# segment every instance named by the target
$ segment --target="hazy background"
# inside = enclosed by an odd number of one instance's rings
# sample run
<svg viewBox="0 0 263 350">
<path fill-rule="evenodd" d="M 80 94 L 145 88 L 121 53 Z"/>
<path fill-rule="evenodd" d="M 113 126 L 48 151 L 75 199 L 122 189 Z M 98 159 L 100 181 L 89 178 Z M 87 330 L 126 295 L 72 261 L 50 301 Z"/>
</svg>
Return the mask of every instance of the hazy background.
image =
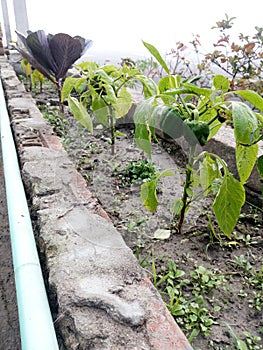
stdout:
<svg viewBox="0 0 263 350">
<path fill-rule="evenodd" d="M 102 53 L 109 56 L 119 54 L 123 57 L 127 56 L 146 55 L 147 51 L 140 40 L 146 41 L 154 45 L 162 52 L 168 52 L 179 40 L 187 44 L 191 40 L 193 34 L 200 34 L 202 44 L 205 50 L 209 50 L 213 41 L 218 37 L 218 31 L 211 29 L 215 22 L 224 19 L 226 13 L 231 17 L 237 17 L 232 32 L 237 39 L 239 33 L 250 34 L 255 33 L 255 26 L 263 27 L 263 0 L 251 0 L 245 3 L 238 0 L 222 0 L 218 1 L 204 0 L 185 0 L 181 1 L 171 0 L 133 0 L 129 1 L 121 0 L 76 0 L 72 1 L 64 0 L 26 0 L 28 13 L 29 25 L 31 30 L 43 29 L 47 32 L 54 34 L 62 31 L 71 35 L 79 35 L 94 40 L 93 46 L 87 53 L 89 57 Z M 9 14 L 12 19 L 12 0 L 7 0 L 9 8 Z M 14 31 L 14 23 L 11 23 Z"/>
</svg>

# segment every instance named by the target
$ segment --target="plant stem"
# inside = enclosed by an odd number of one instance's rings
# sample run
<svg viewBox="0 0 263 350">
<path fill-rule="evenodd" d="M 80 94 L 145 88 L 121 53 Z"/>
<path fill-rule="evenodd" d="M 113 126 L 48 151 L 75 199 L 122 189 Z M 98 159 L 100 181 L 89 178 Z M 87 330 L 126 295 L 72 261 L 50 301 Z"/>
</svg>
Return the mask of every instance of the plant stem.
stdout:
<svg viewBox="0 0 263 350">
<path fill-rule="evenodd" d="M 62 102 L 62 84 L 60 79 L 56 82 L 58 94 L 59 104 L 60 108 L 62 113 L 64 114 L 64 106 Z"/>
<path fill-rule="evenodd" d="M 114 118 L 112 114 L 112 106 L 108 106 L 110 114 L 109 112 L 109 116 L 110 124 L 111 142 L 111 154 L 114 155 L 115 153 L 115 131 Z"/>
<path fill-rule="evenodd" d="M 189 199 L 188 188 L 189 190 L 192 182 L 192 171 L 193 173 L 192 165 L 193 167 L 194 158 L 195 146 L 191 146 L 190 151 L 190 153 L 188 163 L 186 167 L 186 174 L 185 178 L 184 189 L 182 197 L 183 206 L 180 212 L 180 216 L 177 225 L 177 232 L 181 234 L 186 212 L 189 205 L 190 200 Z"/>
</svg>

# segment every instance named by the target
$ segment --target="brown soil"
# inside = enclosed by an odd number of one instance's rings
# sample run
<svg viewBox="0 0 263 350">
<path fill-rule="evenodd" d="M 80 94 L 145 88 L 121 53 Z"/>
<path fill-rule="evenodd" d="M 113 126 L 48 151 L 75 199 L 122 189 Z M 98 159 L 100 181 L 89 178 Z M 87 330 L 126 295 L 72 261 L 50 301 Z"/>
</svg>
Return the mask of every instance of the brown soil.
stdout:
<svg viewBox="0 0 263 350">
<path fill-rule="evenodd" d="M 153 239 L 155 230 L 170 228 L 173 202 L 182 192 L 182 172 L 186 159 L 179 146 L 162 142 L 153 146 L 152 162 L 160 170 L 171 168 L 177 168 L 175 177 L 167 177 L 161 183 L 159 193 L 160 204 L 156 213 L 151 213 L 143 207 L 140 197 L 140 184 L 122 187 L 118 175 L 131 160 L 141 161 L 143 154 L 135 145 L 132 137 L 133 131 L 129 124 L 120 130 L 128 135 L 116 140 L 115 154 L 112 155 L 108 132 L 98 128 L 92 136 L 68 115 L 66 121 L 55 128 L 76 167 L 86 179 L 91 190 L 97 197 L 128 245 L 134 252 L 148 272 L 154 283 L 168 272 L 168 261 L 172 260 L 176 265 L 176 269 L 184 272 L 181 277 L 172 277 L 164 283 L 160 283 L 158 287 L 165 301 L 169 304 L 168 294 L 164 292 L 169 284 L 177 288 L 182 286 L 175 299 L 186 302 L 185 317 L 177 315 L 176 320 L 188 338 L 191 334 L 194 327 L 203 320 L 202 309 L 206 317 L 213 322 L 206 334 L 202 331 L 190 341 L 195 349 L 213 349 L 217 350 L 234 349 L 246 349 L 235 344 L 235 337 L 231 333 L 231 329 L 238 338 L 246 341 L 247 349 L 263 349 L 263 319 L 262 315 L 263 297 L 263 260 L 262 256 L 263 244 L 262 235 L 263 231 L 262 212 L 246 203 L 243 209 L 241 217 L 230 240 L 222 236 L 211 214 L 211 199 L 201 200 L 189 211 L 183 233 L 179 235 L 175 233 L 165 240 Z M 208 282 L 200 272 L 200 267 L 205 268 L 208 275 Z M 261 337 L 257 344 L 249 344 L 251 338 Z M 52 115 L 52 110 L 50 106 L 46 114 Z M 198 314 L 196 320 L 193 315 L 194 308 Z M 213 227 L 209 224 L 208 216 L 209 212 Z M 193 317 L 191 326 L 189 319 Z M 213 233 L 215 229 L 217 238 Z"/>
</svg>

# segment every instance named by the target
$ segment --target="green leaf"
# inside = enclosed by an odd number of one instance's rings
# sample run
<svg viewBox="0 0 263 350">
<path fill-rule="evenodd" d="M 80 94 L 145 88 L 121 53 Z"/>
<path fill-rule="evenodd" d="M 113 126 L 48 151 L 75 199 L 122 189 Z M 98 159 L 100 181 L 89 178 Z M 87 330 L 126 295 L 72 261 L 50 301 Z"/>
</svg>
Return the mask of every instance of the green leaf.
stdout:
<svg viewBox="0 0 263 350">
<path fill-rule="evenodd" d="M 174 206 L 173 210 L 175 215 L 180 215 L 182 209 L 184 205 L 184 203 L 182 199 L 177 199 L 176 201 L 175 199 Z"/>
<path fill-rule="evenodd" d="M 92 109 L 94 116 L 98 122 L 102 124 L 107 127 L 109 127 L 109 109 L 104 100 L 98 96 L 92 98 Z"/>
<path fill-rule="evenodd" d="M 213 80 L 213 87 L 214 85 L 215 89 L 220 90 L 224 92 L 227 92 L 229 90 L 230 84 L 228 78 L 222 75 L 216 75 Z"/>
<path fill-rule="evenodd" d="M 161 94 L 167 90 L 168 90 L 172 88 L 176 88 L 176 81 L 174 76 L 169 75 L 164 77 L 163 77 L 159 80 L 158 85 L 159 90 Z"/>
<path fill-rule="evenodd" d="M 84 90 L 85 89 L 86 89 L 88 84 L 87 82 L 87 78 L 85 77 L 83 78 L 81 78 L 77 79 L 75 86 L 75 88 L 78 93 L 82 93 Z"/>
<path fill-rule="evenodd" d="M 146 209 L 152 212 L 155 212 L 159 203 L 158 200 L 156 191 L 157 187 L 157 183 L 159 179 L 168 176 L 174 176 L 174 172 L 170 170 L 165 170 L 159 174 L 152 180 L 143 184 L 142 183 L 141 190 L 141 194 L 140 194 L 142 202 Z"/>
<path fill-rule="evenodd" d="M 259 136 L 258 124 L 258 120 L 256 116 L 249 106 L 244 103 L 240 102 L 232 102 L 232 110 L 234 126 L 234 133 L 237 143 L 241 143 L 245 145 L 251 145 L 254 140 Z"/>
<path fill-rule="evenodd" d="M 155 212 L 159 203 L 158 200 L 156 192 L 157 179 L 155 179 L 146 183 L 142 184 L 141 188 L 141 192 L 140 194 L 142 202 L 146 209 L 152 212 Z"/>
<path fill-rule="evenodd" d="M 135 129 L 134 138 L 137 145 L 140 148 L 147 154 L 150 159 L 151 156 L 151 138 L 152 136 L 151 131 L 148 124 L 154 109 L 153 103 L 154 99 L 155 98 L 149 98 L 140 102 L 137 106 L 135 110 L 134 117 Z"/>
<path fill-rule="evenodd" d="M 93 127 L 92 120 L 84 105 L 75 98 L 70 96 L 69 96 L 68 100 L 69 104 L 69 107 L 75 118 L 86 128 L 92 133 L 93 131 Z"/>
<path fill-rule="evenodd" d="M 198 95 L 209 97 L 212 93 L 212 90 L 210 89 L 205 88 L 201 88 L 195 85 L 188 83 L 184 83 L 183 86 L 189 91 L 194 93 Z"/>
<path fill-rule="evenodd" d="M 236 150 L 236 163 L 239 176 L 241 183 L 244 184 L 249 177 L 253 169 L 256 162 L 258 151 L 258 144 L 255 144 L 251 146 L 245 146 L 238 144 L 237 143 Z"/>
<path fill-rule="evenodd" d="M 86 62 L 82 62 L 76 65 L 76 68 L 80 67 L 84 72 L 93 72 L 99 68 L 98 64 L 96 62 L 88 61 L 84 61 Z"/>
<path fill-rule="evenodd" d="M 155 82 L 150 78 L 146 76 L 141 75 L 137 75 L 136 78 L 142 83 L 143 87 L 143 89 L 144 97 L 147 98 L 157 95 L 159 93 L 158 88 Z"/>
<path fill-rule="evenodd" d="M 63 84 L 62 91 L 62 102 L 69 96 L 74 87 L 77 80 L 78 79 L 71 76 L 70 76 L 66 78 Z"/>
<path fill-rule="evenodd" d="M 256 165 L 257 165 L 257 169 L 259 174 L 261 177 L 262 179 L 263 177 L 263 155 L 261 155 L 258 159 Z"/>
<path fill-rule="evenodd" d="M 224 177 L 223 181 L 221 185 L 218 193 L 213 204 L 213 208 L 216 218 L 221 230 L 226 236 L 230 238 L 233 230 L 236 224 L 239 217 L 241 208 L 245 201 L 245 190 L 242 184 L 237 180 L 234 177 L 231 173 L 227 173 Z"/>
<path fill-rule="evenodd" d="M 240 91 L 236 91 L 230 92 L 236 94 L 240 96 L 255 106 L 258 110 L 263 111 L 263 99 L 259 94 L 254 91 L 250 90 L 238 90 Z"/>
<path fill-rule="evenodd" d="M 217 113 L 216 109 L 209 109 L 204 113 L 200 115 L 199 120 L 204 122 L 209 123 L 210 131 L 210 133 L 208 139 L 209 140 L 215 136 L 221 127 L 222 127 L 223 123 L 220 123 L 217 119 L 210 123 L 212 119 L 214 119 L 217 114 Z"/>
<path fill-rule="evenodd" d="M 107 104 L 112 105 L 116 104 L 117 102 L 117 97 L 113 88 L 111 85 L 106 84 L 102 86 L 105 88 L 106 94 L 105 96 L 104 94 L 104 100 L 105 100 Z"/>
<path fill-rule="evenodd" d="M 126 115 L 129 111 L 132 105 L 132 97 L 125 87 L 122 87 L 118 94 L 117 101 L 117 103 L 113 105 L 113 107 L 116 113 L 115 114 L 116 119 L 120 118 Z"/>
<path fill-rule="evenodd" d="M 144 45 L 153 56 L 158 62 L 162 67 L 168 75 L 170 74 L 169 69 L 159 52 L 154 46 L 150 44 L 143 41 L 142 41 Z"/>
<path fill-rule="evenodd" d="M 210 188 L 214 180 L 221 177 L 221 174 L 218 167 L 218 163 L 214 160 L 208 155 L 206 155 L 203 161 L 204 162 L 201 162 L 199 166 L 200 174 L 200 182 L 203 190 L 205 190 L 205 195 L 206 195 L 210 192 L 211 188 Z"/>
</svg>

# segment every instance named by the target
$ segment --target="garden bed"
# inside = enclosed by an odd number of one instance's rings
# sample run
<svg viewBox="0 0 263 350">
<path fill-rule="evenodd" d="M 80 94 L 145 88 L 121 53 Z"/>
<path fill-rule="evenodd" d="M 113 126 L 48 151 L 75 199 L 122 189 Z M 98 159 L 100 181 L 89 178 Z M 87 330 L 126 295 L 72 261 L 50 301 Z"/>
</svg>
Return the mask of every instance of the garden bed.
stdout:
<svg viewBox="0 0 263 350">
<path fill-rule="evenodd" d="M 160 229 L 169 229 L 171 225 L 173 202 L 182 192 L 182 173 L 187 159 L 178 145 L 162 141 L 153 145 L 152 166 L 158 171 L 170 168 L 176 168 L 175 176 L 163 179 L 158 189 L 160 202 L 156 213 L 151 213 L 143 207 L 140 197 L 140 175 L 137 181 L 129 185 L 129 179 L 136 171 L 134 165 L 144 163 L 142 174 L 149 170 L 143 154 L 136 146 L 133 139 L 133 128 L 131 124 L 121 125 L 119 130 L 127 135 L 116 139 L 115 153 L 111 154 L 110 133 L 97 125 L 93 136 L 89 133 L 67 113 L 63 119 L 58 117 L 57 108 L 47 105 L 42 95 L 38 94 L 34 96 L 41 106 L 43 114 L 50 122 L 59 136 L 70 157 L 89 185 L 91 192 L 96 196 L 129 247 L 134 251 L 140 263 L 148 272 L 154 284 L 160 292 L 169 309 L 195 349 L 263 349 L 262 335 L 263 331 L 262 306 L 263 302 L 262 211 L 246 203 L 231 239 L 222 236 L 211 214 L 212 199 L 199 200 L 188 212 L 183 234 L 179 235 L 175 233 L 165 239 L 155 239 L 154 235 L 160 236 Z M 132 172 L 127 173 L 127 167 L 132 168 Z"/>
</svg>

